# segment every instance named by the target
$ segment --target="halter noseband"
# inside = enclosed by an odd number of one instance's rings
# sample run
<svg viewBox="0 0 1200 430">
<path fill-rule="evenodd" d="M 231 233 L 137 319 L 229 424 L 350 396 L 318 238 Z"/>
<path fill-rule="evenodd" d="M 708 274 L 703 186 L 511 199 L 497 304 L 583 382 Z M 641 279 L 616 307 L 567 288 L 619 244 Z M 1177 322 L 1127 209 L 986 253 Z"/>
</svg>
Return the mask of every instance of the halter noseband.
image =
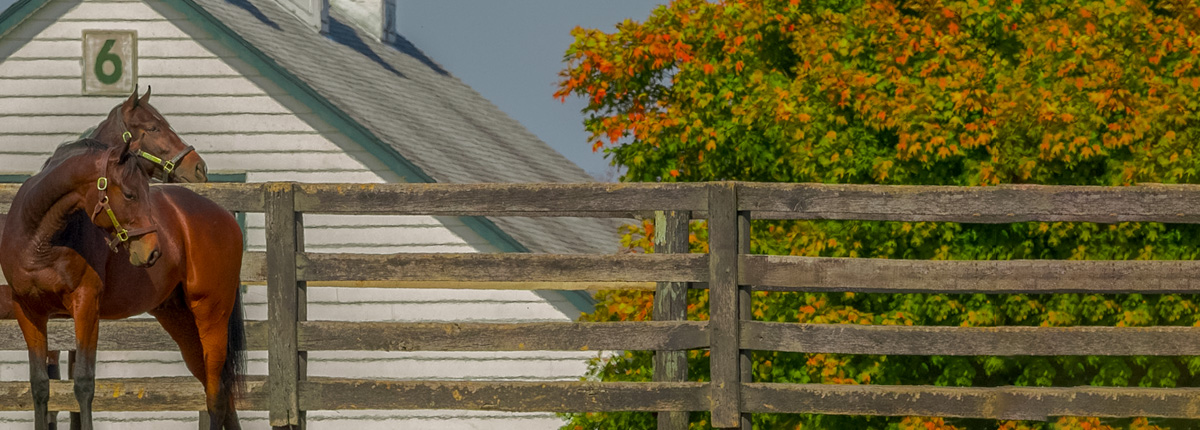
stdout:
<svg viewBox="0 0 1200 430">
<path fill-rule="evenodd" d="M 109 154 L 106 150 L 100 166 L 100 175 L 97 181 L 97 189 L 101 192 L 101 196 L 91 215 L 93 219 L 102 211 L 106 212 L 113 225 L 114 238 L 108 241 L 109 248 L 116 252 L 119 244 L 126 242 L 132 237 L 141 236 L 156 231 L 157 227 L 155 224 L 145 227 L 132 230 L 128 230 L 122 227 L 117 218 L 109 202 L 109 197 L 107 192 L 108 184 L 108 179 L 105 175 L 108 164 Z"/>
<path fill-rule="evenodd" d="M 162 174 L 161 181 L 165 183 L 168 182 L 178 163 L 188 154 L 195 150 L 194 146 L 188 145 L 176 155 L 168 160 L 164 160 L 141 149 L 132 152 L 135 156 L 143 158 L 151 162 L 162 169 Z M 126 126 L 126 130 L 122 134 L 122 138 L 125 143 L 130 143 L 132 139 L 132 135 Z"/>
</svg>

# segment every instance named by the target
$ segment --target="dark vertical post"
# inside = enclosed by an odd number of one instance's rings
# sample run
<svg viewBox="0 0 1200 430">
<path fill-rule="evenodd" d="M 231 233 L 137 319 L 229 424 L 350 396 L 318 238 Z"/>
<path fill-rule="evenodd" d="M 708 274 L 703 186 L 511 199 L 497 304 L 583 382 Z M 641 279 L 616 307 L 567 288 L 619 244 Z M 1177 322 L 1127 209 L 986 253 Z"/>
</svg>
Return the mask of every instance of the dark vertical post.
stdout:
<svg viewBox="0 0 1200 430">
<path fill-rule="evenodd" d="M 307 281 L 296 281 L 296 320 L 298 325 L 300 321 L 307 321 Z M 303 213 L 295 212 L 295 246 L 298 259 L 305 251 Z M 307 351 L 297 351 L 297 381 L 303 382 L 307 380 Z M 298 430 L 303 430 L 307 428 L 306 415 L 306 411 L 298 408 Z"/>
<path fill-rule="evenodd" d="M 654 240 L 656 253 L 689 253 L 689 229 L 690 211 L 656 211 L 655 216 L 655 235 Z M 680 282 L 657 282 L 653 308 L 653 321 L 682 321 L 687 319 L 687 299 L 688 283 Z M 688 368 L 686 351 L 656 351 L 654 357 L 653 380 L 657 382 L 681 382 L 687 380 Z M 659 411 L 657 415 L 657 430 L 684 430 L 688 429 L 689 411 Z"/>
<path fill-rule="evenodd" d="M 751 228 L 749 212 L 738 212 L 737 218 L 738 228 L 738 252 L 736 258 L 740 261 L 740 256 L 750 254 L 751 239 L 750 234 Z M 751 290 L 749 285 L 743 285 L 739 284 L 738 288 L 739 320 L 739 333 L 741 328 L 741 321 L 748 321 L 753 319 Z M 740 368 L 741 374 L 740 378 L 741 384 L 753 382 L 752 350 L 740 350 Z M 741 418 L 741 430 L 752 430 L 750 414 L 742 413 Z"/>
<path fill-rule="evenodd" d="M 269 183 L 265 189 L 265 210 L 268 276 L 268 317 L 269 339 L 268 344 L 269 422 L 274 429 L 298 429 L 301 423 L 298 400 L 299 358 L 297 328 L 299 315 L 298 310 L 296 222 L 296 213 L 294 209 L 294 183 Z"/>
<path fill-rule="evenodd" d="M 712 426 L 716 428 L 735 429 L 741 426 L 740 409 L 741 377 L 739 295 L 737 279 L 738 229 L 736 198 L 736 190 L 732 182 L 722 182 L 709 185 L 708 206 L 709 250 L 710 276 L 709 282 L 710 330 L 711 348 L 710 353 Z"/>
</svg>

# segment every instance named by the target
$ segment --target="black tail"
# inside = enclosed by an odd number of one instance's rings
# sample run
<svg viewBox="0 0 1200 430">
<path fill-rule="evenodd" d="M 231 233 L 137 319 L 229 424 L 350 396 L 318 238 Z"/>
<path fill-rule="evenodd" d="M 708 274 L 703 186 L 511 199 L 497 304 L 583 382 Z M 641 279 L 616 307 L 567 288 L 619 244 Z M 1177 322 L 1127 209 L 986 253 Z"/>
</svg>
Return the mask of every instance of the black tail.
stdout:
<svg viewBox="0 0 1200 430">
<path fill-rule="evenodd" d="M 246 369 L 246 339 L 244 327 L 244 316 L 241 289 L 239 285 L 234 307 L 228 322 L 228 335 L 226 360 L 221 375 L 222 389 L 229 389 L 234 399 L 239 398 L 245 389 L 243 377 Z"/>
</svg>

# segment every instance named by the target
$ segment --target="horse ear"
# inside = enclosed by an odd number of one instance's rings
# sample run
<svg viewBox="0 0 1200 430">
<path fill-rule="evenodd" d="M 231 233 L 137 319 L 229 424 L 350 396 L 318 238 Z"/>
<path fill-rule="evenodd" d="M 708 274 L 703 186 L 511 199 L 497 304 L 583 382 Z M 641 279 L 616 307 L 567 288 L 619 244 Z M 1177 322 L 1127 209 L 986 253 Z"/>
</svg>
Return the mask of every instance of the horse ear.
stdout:
<svg viewBox="0 0 1200 430">
<path fill-rule="evenodd" d="M 138 94 L 138 89 L 136 85 L 133 92 L 127 100 L 123 103 L 122 107 L 124 111 L 130 111 L 138 107 L 139 103 Z"/>
<path fill-rule="evenodd" d="M 148 84 L 147 91 L 141 98 L 139 102 L 139 104 L 148 104 L 150 99 L 151 93 L 151 88 Z M 136 96 L 136 89 L 134 95 Z"/>
</svg>

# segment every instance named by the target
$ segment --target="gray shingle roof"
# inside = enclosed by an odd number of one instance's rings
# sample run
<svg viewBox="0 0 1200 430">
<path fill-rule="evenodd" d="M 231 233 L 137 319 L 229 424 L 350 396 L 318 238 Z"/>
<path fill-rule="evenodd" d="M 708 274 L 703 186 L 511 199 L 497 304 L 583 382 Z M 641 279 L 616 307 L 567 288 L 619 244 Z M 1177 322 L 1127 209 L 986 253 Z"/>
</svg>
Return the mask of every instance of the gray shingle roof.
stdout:
<svg viewBox="0 0 1200 430">
<path fill-rule="evenodd" d="M 444 183 L 591 182 L 591 177 L 463 82 L 457 79 L 403 38 L 387 45 L 348 24 L 337 12 L 331 12 L 329 35 L 318 34 L 270 0 L 192 0 L 249 44 L 266 55 L 415 166 L 431 180 Z M 561 253 L 608 253 L 617 250 L 616 223 L 605 220 L 558 218 L 493 218 L 491 222 L 530 251 Z"/>
</svg>

